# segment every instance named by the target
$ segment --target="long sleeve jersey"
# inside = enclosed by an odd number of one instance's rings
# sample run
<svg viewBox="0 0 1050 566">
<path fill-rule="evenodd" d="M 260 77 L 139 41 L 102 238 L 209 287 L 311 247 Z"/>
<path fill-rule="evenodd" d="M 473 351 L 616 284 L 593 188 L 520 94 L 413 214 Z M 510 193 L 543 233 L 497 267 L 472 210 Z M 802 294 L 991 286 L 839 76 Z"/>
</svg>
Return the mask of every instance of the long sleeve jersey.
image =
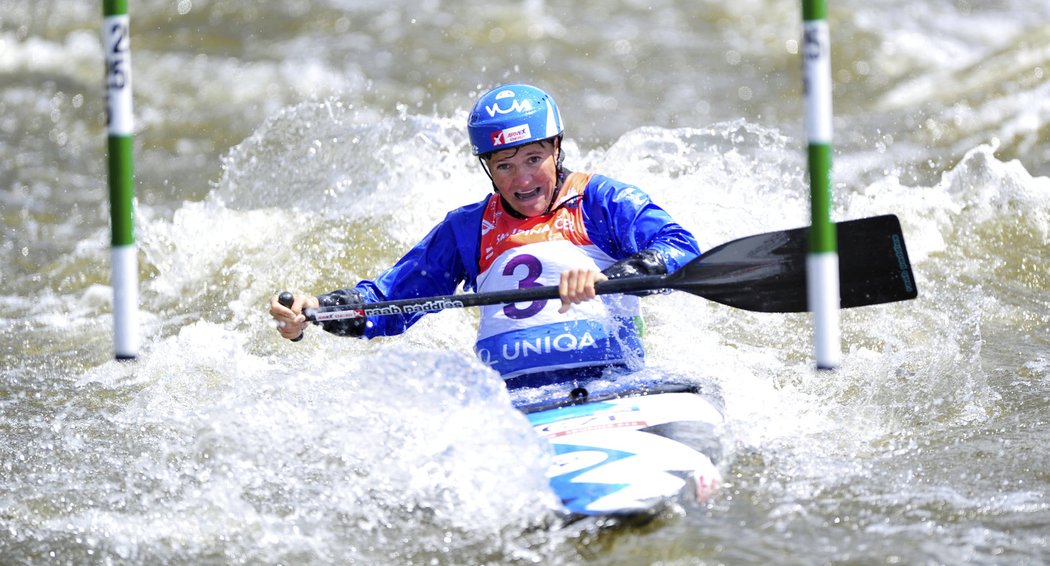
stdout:
<svg viewBox="0 0 1050 566">
<path fill-rule="evenodd" d="M 699 255 L 696 239 L 650 199 L 641 189 L 600 175 L 572 173 L 566 177 L 550 214 L 524 219 L 507 208 L 497 194 L 452 211 L 396 263 L 373 280 L 360 281 L 354 288 L 335 291 L 319 297 L 322 306 L 353 304 L 453 294 L 458 289 L 481 291 L 554 284 L 563 267 L 594 265 L 612 277 L 636 273 L 672 273 Z M 579 345 L 594 337 L 592 322 L 577 325 L 573 339 L 560 330 L 552 330 L 550 309 L 557 310 L 558 301 L 553 305 L 538 305 L 530 315 L 526 306 L 484 307 L 477 349 L 480 356 L 506 377 L 554 368 L 625 362 L 625 357 L 641 354 L 638 338 L 620 348 L 633 329 L 624 332 L 626 314 L 637 305 L 613 305 L 621 329 L 603 333 L 605 343 L 588 355 L 575 354 L 558 357 L 555 346 Z M 368 338 L 401 334 L 427 313 L 408 313 L 322 323 L 327 332 Z M 524 363 L 522 352 L 554 354 L 554 361 Z M 528 325 L 531 316 L 539 315 L 545 331 L 539 334 Z M 545 339 L 547 352 L 539 352 Z M 590 313 L 591 320 L 603 315 Z"/>
</svg>

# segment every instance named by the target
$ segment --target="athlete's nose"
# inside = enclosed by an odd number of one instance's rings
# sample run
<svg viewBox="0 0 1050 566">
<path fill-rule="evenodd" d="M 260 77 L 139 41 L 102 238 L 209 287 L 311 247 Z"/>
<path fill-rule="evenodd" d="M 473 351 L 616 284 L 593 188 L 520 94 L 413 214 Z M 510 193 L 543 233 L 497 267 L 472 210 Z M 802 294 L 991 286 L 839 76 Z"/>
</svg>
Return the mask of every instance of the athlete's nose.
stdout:
<svg viewBox="0 0 1050 566">
<path fill-rule="evenodd" d="M 517 168 L 514 172 L 511 181 L 511 187 L 514 189 L 527 189 L 534 185 L 532 172 L 525 168 Z"/>
</svg>

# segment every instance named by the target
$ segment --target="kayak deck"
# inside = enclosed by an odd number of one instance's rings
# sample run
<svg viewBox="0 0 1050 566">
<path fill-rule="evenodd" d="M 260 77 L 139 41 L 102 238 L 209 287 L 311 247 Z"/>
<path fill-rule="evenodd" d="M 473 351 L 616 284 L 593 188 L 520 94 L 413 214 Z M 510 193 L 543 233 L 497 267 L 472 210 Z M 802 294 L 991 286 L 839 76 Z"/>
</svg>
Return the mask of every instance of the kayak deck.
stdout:
<svg viewBox="0 0 1050 566">
<path fill-rule="evenodd" d="M 715 464 L 722 453 L 717 433 L 723 421 L 721 398 L 706 391 L 697 384 L 654 384 L 621 390 L 606 390 L 594 395 L 580 386 L 565 397 L 518 407 L 524 412 L 537 433 L 551 443 L 553 460 L 548 472 L 551 488 L 561 500 L 570 520 L 591 516 L 624 516 L 654 515 L 670 501 L 684 494 L 703 500 L 710 496 L 722 480 Z"/>
</svg>

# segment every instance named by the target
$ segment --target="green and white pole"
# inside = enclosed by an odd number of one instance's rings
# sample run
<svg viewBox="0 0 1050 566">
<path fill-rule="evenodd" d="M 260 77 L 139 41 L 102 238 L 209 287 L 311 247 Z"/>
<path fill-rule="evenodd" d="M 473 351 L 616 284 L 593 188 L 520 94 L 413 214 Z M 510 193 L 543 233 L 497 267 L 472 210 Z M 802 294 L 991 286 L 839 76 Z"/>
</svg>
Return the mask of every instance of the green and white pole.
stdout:
<svg viewBox="0 0 1050 566">
<path fill-rule="evenodd" d="M 830 219 L 831 197 L 832 125 L 832 92 L 829 27 L 826 20 L 825 0 L 803 0 L 803 81 L 805 104 L 805 124 L 808 141 L 808 166 L 811 190 L 811 223 L 807 264 L 807 294 L 809 309 L 813 314 L 816 365 L 821 369 L 833 369 L 839 365 L 841 357 L 839 319 L 840 290 L 836 230 Z"/>
<path fill-rule="evenodd" d="M 115 357 L 119 360 L 136 359 L 139 345 L 138 312 L 138 272 L 137 251 L 134 238 L 133 209 L 134 196 L 132 150 L 132 130 L 133 126 L 131 64 L 130 59 L 130 19 L 128 15 L 127 0 L 103 0 L 103 47 L 105 52 L 106 110 L 108 133 L 108 162 L 112 233 L 112 272 Z"/>
</svg>

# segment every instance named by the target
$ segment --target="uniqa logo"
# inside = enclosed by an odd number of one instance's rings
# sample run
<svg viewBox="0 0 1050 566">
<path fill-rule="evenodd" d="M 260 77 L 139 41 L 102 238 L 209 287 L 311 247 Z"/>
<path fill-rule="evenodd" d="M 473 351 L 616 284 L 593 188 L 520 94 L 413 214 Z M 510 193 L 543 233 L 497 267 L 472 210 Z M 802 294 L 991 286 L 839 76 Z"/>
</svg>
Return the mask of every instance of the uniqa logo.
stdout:
<svg viewBox="0 0 1050 566">
<path fill-rule="evenodd" d="M 507 114 L 515 111 L 520 113 L 531 112 L 533 108 L 529 100 L 520 100 L 515 99 L 511 101 L 510 107 L 506 109 L 501 108 L 498 101 L 505 98 L 513 98 L 516 94 L 511 90 L 503 90 L 495 96 L 496 102 L 491 105 L 484 106 L 490 117 L 494 117 L 498 114 Z"/>
<path fill-rule="evenodd" d="M 503 344 L 502 349 L 502 355 L 505 360 L 513 360 L 519 357 L 527 357 L 532 354 L 549 354 L 553 351 L 562 352 L 570 352 L 595 345 L 596 341 L 589 332 L 585 332 L 581 337 L 566 333 L 553 337 L 549 336 L 539 337 L 533 340 L 517 341 L 511 344 Z"/>
</svg>

